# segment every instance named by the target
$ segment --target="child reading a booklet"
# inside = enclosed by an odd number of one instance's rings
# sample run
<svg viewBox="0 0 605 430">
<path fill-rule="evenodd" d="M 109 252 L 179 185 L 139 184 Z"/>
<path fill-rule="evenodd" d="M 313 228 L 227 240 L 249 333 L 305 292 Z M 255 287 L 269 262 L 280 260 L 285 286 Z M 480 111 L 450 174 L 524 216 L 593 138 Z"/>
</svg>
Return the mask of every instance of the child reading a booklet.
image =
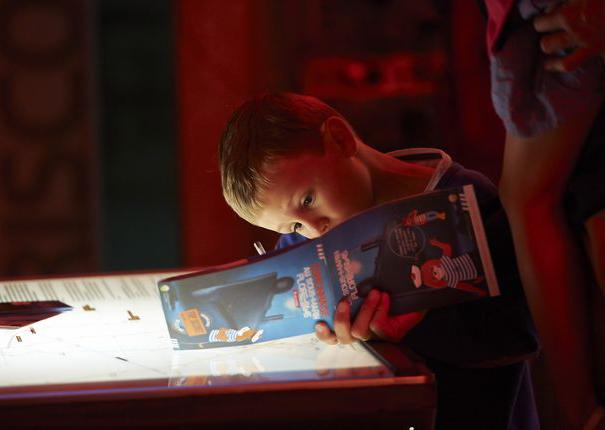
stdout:
<svg viewBox="0 0 605 430">
<path fill-rule="evenodd" d="M 281 233 L 278 248 L 319 236 L 358 212 L 391 200 L 436 189 L 473 184 L 481 207 L 487 236 L 502 292 L 502 296 L 432 310 L 401 315 L 389 315 L 389 296 L 375 289 L 368 295 L 352 322 L 347 300 L 338 304 L 333 333 L 325 323 L 319 322 L 316 328 L 318 338 L 328 343 L 347 342 L 376 338 L 403 343 L 421 356 L 436 374 L 438 382 L 438 402 L 437 425 L 452 428 L 506 428 L 517 423 L 523 428 L 533 428 L 537 421 L 526 360 L 537 350 L 537 341 L 521 289 L 506 220 L 493 185 L 482 174 L 464 169 L 441 150 L 416 148 L 383 154 L 363 143 L 346 120 L 334 109 L 312 97 L 284 93 L 259 96 L 245 103 L 235 111 L 225 129 L 219 151 L 223 190 L 227 202 L 243 218 L 256 225 Z"/>
</svg>

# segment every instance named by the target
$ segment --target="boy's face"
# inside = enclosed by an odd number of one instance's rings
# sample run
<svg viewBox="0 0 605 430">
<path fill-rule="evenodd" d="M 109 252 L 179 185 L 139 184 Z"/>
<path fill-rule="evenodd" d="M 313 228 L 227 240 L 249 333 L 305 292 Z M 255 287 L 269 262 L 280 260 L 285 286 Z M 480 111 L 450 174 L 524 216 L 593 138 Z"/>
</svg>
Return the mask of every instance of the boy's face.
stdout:
<svg viewBox="0 0 605 430">
<path fill-rule="evenodd" d="M 431 270 L 434 278 L 438 280 L 440 280 L 444 279 L 445 275 L 445 271 L 443 267 L 439 265 L 434 265 Z"/>
<path fill-rule="evenodd" d="M 281 233 L 290 233 L 295 231 L 308 238 L 318 237 L 351 216 L 374 205 L 371 177 L 365 165 L 353 154 L 346 154 L 337 147 L 328 148 L 323 155 L 305 154 L 290 158 L 284 158 L 277 161 L 269 168 L 268 175 L 271 185 L 259 195 L 263 208 L 253 222 L 257 225 Z"/>
</svg>

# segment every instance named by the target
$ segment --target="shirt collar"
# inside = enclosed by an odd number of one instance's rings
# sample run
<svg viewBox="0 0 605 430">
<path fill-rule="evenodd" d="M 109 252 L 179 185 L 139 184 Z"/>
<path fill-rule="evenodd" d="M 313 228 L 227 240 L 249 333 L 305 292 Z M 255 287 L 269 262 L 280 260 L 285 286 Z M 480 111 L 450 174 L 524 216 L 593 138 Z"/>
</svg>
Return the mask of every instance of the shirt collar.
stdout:
<svg viewBox="0 0 605 430">
<path fill-rule="evenodd" d="M 424 191 L 426 192 L 433 191 L 447 170 L 451 167 L 453 162 L 450 156 L 442 150 L 435 148 L 408 148 L 390 152 L 387 154 L 401 160 L 433 168 L 434 172 L 428 183 Z"/>
</svg>

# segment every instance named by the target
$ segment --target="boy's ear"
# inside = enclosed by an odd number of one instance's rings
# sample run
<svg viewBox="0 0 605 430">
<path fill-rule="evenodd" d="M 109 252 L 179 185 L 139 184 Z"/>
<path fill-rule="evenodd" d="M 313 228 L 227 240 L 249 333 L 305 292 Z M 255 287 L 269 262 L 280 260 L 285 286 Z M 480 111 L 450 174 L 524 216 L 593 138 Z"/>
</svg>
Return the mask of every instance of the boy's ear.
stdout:
<svg viewBox="0 0 605 430">
<path fill-rule="evenodd" d="M 332 116 L 325 120 L 322 126 L 322 133 L 325 153 L 336 152 L 347 157 L 351 157 L 357 153 L 357 141 L 355 133 L 347 121 L 340 117 L 336 116 Z"/>
</svg>

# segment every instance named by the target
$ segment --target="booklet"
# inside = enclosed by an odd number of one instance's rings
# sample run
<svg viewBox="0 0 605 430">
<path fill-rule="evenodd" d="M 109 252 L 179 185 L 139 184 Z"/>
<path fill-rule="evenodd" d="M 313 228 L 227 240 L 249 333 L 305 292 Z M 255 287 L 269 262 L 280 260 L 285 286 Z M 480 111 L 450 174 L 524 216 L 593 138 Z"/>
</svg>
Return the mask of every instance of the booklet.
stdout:
<svg viewBox="0 0 605 430">
<path fill-rule="evenodd" d="M 5 328 L 13 329 L 26 326 L 35 323 L 73 309 L 72 307 L 60 301 L 53 301 L 2 302 L 0 302 L 0 329 Z"/>
<path fill-rule="evenodd" d="M 375 207 L 354 216 L 318 238 L 262 256 L 159 281 L 158 285 L 163 308 L 174 349 L 196 349 L 248 344 L 313 332 L 316 321 L 322 320 L 332 326 L 336 304 L 345 297 L 350 303 L 353 315 L 372 288 L 388 292 L 391 299 L 390 314 L 399 314 L 438 307 L 500 294 L 485 235 L 477 202 L 472 185 L 413 196 Z"/>
</svg>

